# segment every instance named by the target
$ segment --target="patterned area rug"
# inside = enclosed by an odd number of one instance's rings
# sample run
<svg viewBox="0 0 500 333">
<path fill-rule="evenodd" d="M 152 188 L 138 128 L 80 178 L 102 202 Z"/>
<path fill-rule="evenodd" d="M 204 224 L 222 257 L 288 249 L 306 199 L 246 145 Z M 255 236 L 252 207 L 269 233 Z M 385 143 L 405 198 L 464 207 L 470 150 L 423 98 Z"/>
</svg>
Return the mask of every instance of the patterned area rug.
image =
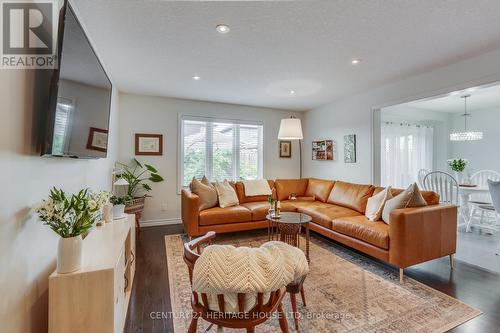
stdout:
<svg viewBox="0 0 500 333">
<path fill-rule="evenodd" d="M 307 307 L 303 306 L 299 296 L 297 300 L 300 314 L 300 332 L 445 332 L 481 314 L 481 312 L 447 295 L 409 278 L 405 278 L 403 286 L 399 284 L 399 278 L 391 269 L 362 258 L 359 254 L 312 236 L 310 250 L 311 263 L 310 272 L 305 283 L 305 291 Z M 175 333 L 186 333 L 190 320 L 191 306 L 190 302 L 191 292 L 187 268 L 182 258 L 184 237 L 180 235 L 165 236 L 170 292 Z M 258 247 L 268 239 L 260 232 L 246 232 L 246 233 L 217 235 L 216 243 Z M 273 318 L 256 327 L 256 332 L 280 332 L 278 321 Z M 290 332 L 295 332 L 289 296 L 283 300 Z M 198 332 L 203 332 L 210 325 L 205 320 L 199 320 Z M 236 330 L 224 329 L 224 332 L 244 332 L 244 330 Z M 215 325 L 209 332 L 216 332 Z"/>
</svg>

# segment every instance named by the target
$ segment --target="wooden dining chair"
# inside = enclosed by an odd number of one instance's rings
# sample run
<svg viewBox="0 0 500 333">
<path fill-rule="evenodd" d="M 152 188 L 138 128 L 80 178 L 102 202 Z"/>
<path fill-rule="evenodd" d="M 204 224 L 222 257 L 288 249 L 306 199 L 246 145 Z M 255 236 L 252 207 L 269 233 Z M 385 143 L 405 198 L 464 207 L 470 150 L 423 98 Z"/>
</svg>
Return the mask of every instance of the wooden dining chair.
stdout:
<svg viewBox="0 0 500 333">
<path fill-rule="evenodd" d="M 217 295 L 218 305 L 216 309 L 209 306 L 208 295 L 205 293 L 199 293 L 192 290 L 192 319 L 187 333 L 195 333 L 197 329 L 198 318 L 202 318 L 213 325 L 218 325 L 219 330 L 224 327 L 238 329 L 246 329 L 248 333 L 253 333 L 256 326 L 263 323 L 273 316 L 271 315 L 277 311 L 280 328 L 283 333 L 289 333 L 286 317 L 283 312 L 282 301 L 287 289 L 284 287 L 270 293 L 268 301 L 264 301 L 264 293 L 259 293 L 255 296 L 239 293 L 237 297 L 239 311 L 236 313 L 230 312 L 226 312 L 224 294 Z M 214 231 L 209 231 L 207 234 L 184 244 L 184 253 L 183 258 L 188 267 L 190 283 L 192 284 L 194 266 L 204 247 L 213 243 L 216 235 Z M 245 310 L 245 305 L 247 302 L 247 297 L 256 297 L 255 304 L 250 310 Z"/>
<path fill-rule="evenodd" d="M 433 191 L 439 194 L 441 203 L 447 203 L 459 206 L 459 185 L 456 179 L 451 175 L 445 172 L 441 171 L 434 171 L 427 174 L 423 179 L 423 189 L 427 191 Z"/>
<path fill-rule="evenodd" d="M 474 225 L 481 227 L 485 227 L 487 230 L 489 226 L 483 226 L 485 216 L 493 217 L 494 223 L 496 225 L 496 215 L 490 208 L 492 204 L 492 200 L 491 196 L 489 192 L 485 193 L 471 194 L 470 198 L 468 202 L 469 216 L 469 221 L 467 225 L 466 231 L 469 232 L 471 231 L 471 226 L 478 213 L 479 215 L 479 223 Z M 488 180 L 496 181 L 500 181 L 500 173 L 492 170 L 480 170 L 472 175 L 470 179 L 471 184 L 477 185 L 483 187 L 488 187 Z"/>
<path fill-rule="evenodd" d="M 430 171 L 426 169 L 419 169 L 417 176 L 418 184 L 421 188 L 425 187 L 423 185 L 423 179 L 424 179 L 426 175 L 430 173 Z"/>
<path fill-rule="evenodd" d="M 488 180 L 496 181 L 500 181 L 500 173 L 493 170 L 480 170 L 473 174 L 470 179 L 471 184 L 477 185 L 483 187 L 488 187 Z M 469 203 L 474 204 L 492 204 L 490 193 L 481 193 L 479 194 L 472 194 Z"/>
</svg>

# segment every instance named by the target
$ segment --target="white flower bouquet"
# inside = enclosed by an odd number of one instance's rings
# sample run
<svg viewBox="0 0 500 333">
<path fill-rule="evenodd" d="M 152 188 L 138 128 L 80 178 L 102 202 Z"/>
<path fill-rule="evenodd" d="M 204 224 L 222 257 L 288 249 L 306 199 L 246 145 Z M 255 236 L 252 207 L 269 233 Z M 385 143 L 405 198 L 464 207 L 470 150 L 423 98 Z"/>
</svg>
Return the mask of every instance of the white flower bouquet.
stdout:
<svg viewBox="0 0 500 333">
<path fill-rule="evenodd" d="M 54 187 L 50 192 L 49 197 L 36 206 L 34 210 L 38 215 L 41 221 L 59 235 L 64 238 L 71 238 L 86 233 L 101 216 L 102 209 L 105 204 L 109 202 L 110 193 L 105 191 L 93 192 L 87 189 L 84 189 L 75 194 L 68 195 L 63 191 Z"/>
</svg>

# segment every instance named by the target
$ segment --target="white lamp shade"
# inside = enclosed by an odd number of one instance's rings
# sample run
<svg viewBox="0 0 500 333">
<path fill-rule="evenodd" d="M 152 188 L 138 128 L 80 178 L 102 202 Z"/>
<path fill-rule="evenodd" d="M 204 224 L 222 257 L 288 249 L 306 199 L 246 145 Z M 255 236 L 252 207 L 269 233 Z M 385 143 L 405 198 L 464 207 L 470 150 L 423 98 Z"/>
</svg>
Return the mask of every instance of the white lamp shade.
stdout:
<svg viewBox="0 0 500 333">
<path fill-rule="evenodd" d="M 301 123 L 301 120 L 296 118 L 289 118 L 287 119 L 282 119 L 280 125 L 280 127 L 278 135 L 278 139 L 282 140 L 286 140 L 297 139 L 301 140 L 303 139 L 303 135 Z"/>
<path fill-rule="evenodd" d="M 129 183 L 123 178 L 118 178 L 114 183 L 115 186 L 122 186 L 129 185 Z"/>
</svg>

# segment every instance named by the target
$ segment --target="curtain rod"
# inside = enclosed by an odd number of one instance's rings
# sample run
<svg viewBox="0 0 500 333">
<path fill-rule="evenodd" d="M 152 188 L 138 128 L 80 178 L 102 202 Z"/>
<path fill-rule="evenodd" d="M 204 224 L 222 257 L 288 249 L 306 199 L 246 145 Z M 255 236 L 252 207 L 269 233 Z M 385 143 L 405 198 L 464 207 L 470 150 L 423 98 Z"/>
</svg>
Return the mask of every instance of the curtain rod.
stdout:
<svg viewBox="0 0 500 333">
<path fill-rule="evenodd" d="M 411 127 L 409 126 L 422 127 L 433 128 L 435 127 L 430 125 L 426 125 L 416 124 L 406 123 L 390 122 L 386 121 L 385 124 L 389 125 L 395 125 L 406 126 Z"/>
</svg>

